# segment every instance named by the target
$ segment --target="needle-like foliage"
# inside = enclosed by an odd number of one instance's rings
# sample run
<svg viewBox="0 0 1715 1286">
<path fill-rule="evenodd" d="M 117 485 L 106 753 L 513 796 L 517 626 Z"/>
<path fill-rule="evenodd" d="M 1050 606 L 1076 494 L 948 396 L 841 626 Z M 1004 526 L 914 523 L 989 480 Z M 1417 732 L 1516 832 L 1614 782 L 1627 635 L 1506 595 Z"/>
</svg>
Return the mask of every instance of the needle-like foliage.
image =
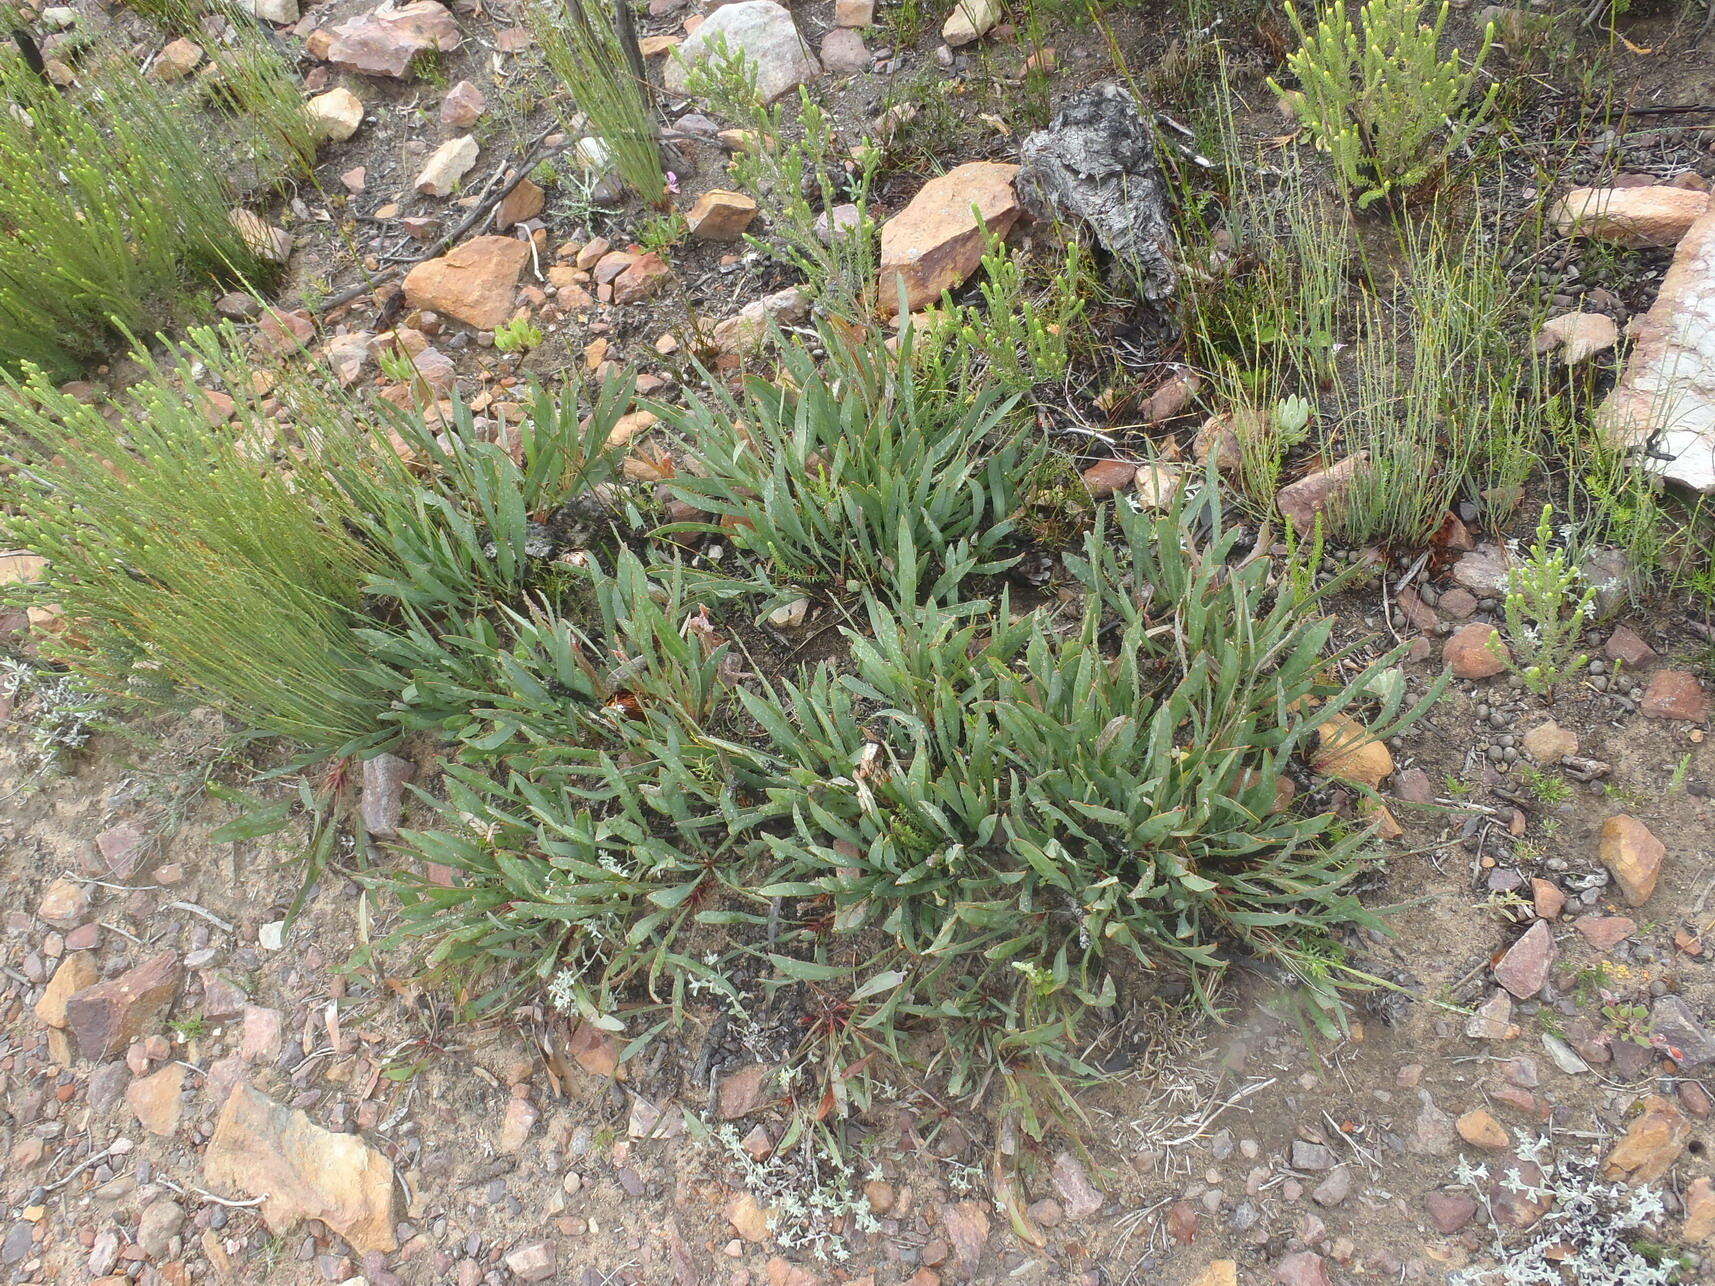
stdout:
<svg viewBox="0 0 1715 1286">
<path fill-rule="evenodd" d="M 618 23 L 629 20 L 623 13 L 618 20 L 603 7 L 607 0 L 527 0 L 523 12 L 548 68 L 575 109 L 602 143 L 617 175 L 651 207 L 665 207 L 668 196 L 668 182 L 649 85 L 639 61 L 633 62 Z M 629 0 L 612 0 L 621 7 Z"/>
<path fill-rule="evenodd" d="M 217 426 L 195 388 L 185 390 L 189 359 L 174 377 L 159 369 L 120 405 L 89 404 L 58 390 L 41 372 L 0 389 L 0 462 L 12 469 L 4 490 L 11 512 L 0 523 L 0 542 L 34 551 L 49 560 L 45 585 L 86 643 L 77 663 L 126 688 L 134 674 L 159 674 L 254 728 L 322 747 L 340 746 L 372 734 L 390 694 L 351 629 L 364 584 L 382 563 L 354 534 L 355 506 L 314 466 L 291 472 L 233 427 Z"/>
<path fill-rule="evenodd" d="M 5 44 L 0 52 L 0 162 L 0 367 L 17 369 L 27 361 L 66 375 L 122 332 L 149 333 L 172 319 L 192 283 L 220 276 L 263 280 L 270 268 L 230 218 L 238 195 L 221 149 L 209 146 L 208 132 L 171 94 L 116 57 L 97 58 L 75 91 L 63 92 L 38 76 Z"/>
</svg>

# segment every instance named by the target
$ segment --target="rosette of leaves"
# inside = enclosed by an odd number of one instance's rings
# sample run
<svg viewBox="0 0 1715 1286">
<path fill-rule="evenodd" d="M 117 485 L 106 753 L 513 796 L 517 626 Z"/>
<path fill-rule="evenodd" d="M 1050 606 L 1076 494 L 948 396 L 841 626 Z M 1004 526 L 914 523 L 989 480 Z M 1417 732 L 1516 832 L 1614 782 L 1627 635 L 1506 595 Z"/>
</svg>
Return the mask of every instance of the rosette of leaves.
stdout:
<svg viewBox="0 0 1715 1286">
<path fill-rule="evenodd" d="M 1237 532 L 1222 529 L 1212 499 L 1196 499 L 1153 517 L 1122 506 L 1093 534 L 1072 569 L 1087 591 L 1085 609 L 1069 630 L 1046 608 L 1014 619 L 1009 605 L 870 609 L 870 638 L 852 633 L 853 670 L 826 667 L 775 694 L 741 694 L 786 775 L 768 794 L 794 828 L 772 842 L 781 878 L 760 892 L 820 909 L 776 963 L 834 998 L 821 1034 L 837 1046 L 827 1063 L 846 1068 L 878 1053 L 899 1057 L 898 1029 L 933 1024 L 946 1034 L 952 1093 L 976 1089 L 998 1064 L 1015 1090 L 1078 1069 L 1078 1019 L 1112 1004 L 1123 975 L 1165 969 L 1183 972 L 1198 1000 L 1212 1007 L 1212 983 L 1243 957 L 1285 974 L 1307 1017 L 1329 1031 L 1341 1024 L 1346 991 L 1367 981 L 1343 956 L 1342 931 L 1378 923 L 1351 890 L 1377 854 L 1368 832 L 1327 813 L 1281 808 L 1276 787 L 1293 758 L 1315 745 L 1318 727 L 1379 689 L 1388 693 L 1368 715 L 1375 736 L 1391 736 L 1419 712 L 1402 710 L 1403 685 L 1377 683 L 1392 657 L 1337 681 L 1342 654 L 1329 654 L 1331 623 L 1271 589 L 1266 562 L 1234 562 Z M 1214 532 L 1200 547 L 1186 535 L 1205 521 Z"/>
</svg>

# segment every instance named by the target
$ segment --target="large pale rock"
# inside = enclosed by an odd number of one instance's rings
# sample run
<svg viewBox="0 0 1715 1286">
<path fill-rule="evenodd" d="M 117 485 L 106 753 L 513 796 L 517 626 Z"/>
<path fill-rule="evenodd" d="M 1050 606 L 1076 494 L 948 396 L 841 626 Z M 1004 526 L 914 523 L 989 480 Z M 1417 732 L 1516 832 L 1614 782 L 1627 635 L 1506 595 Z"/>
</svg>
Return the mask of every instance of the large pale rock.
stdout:
<svg viewBox="0 0 1715 1286">
<path fill-rule="evenodd" d="M 449 90 L 440 107 L 440 120 L 443 126 L 455 129 L 469 129 L 481 117 L 487 106 L 486 97 L 474 83 L 468 80 L 461 80 Z"/>
<path fill-rule="evenodd" d="M 62 1029 L 67 1026 L 67 1003 L 72 996 L 99 982 L 99 973 L 89 952 L 72 952 L 63 958 L 35 1007 L 36 1017 L 49 1028 Z"/>
<path fill-rule="evenodd" d="M 436 197 L 449 196 L 455 191 L 459 183 L 474 166 L 479 155 L 479 147 L 473 136 L 465 135 L 443 143 L 430 157 L 416 179 L 415 188 L 419 194 Z"/>
<path fill-rule="evenodd" d="M 116 977 L 76 992 L 66 1003 L 65 1020 L 72 1033 L 81 1057 L 101 1062 L 123 1053 L 129 1044 L 165 1013 L 177 995 L 182 970 L 176 953 L 169 951 L 160 953 Z"/>
<path fill-rule="evenodd" d="M 311 98 L 305 105 L 316 138 L 323 142 L 342 142 L 351 138 L 360 127 L 364 114 L 364 105 L 356 95 L 341 86 Z"/>
<path fill-rule="evenodd" d="M 1614 347 L 1619 337 L 1618 329 L 1612 318 L 1600 313 L 1569 312 L 1552 318 L 1543 324 L 1535 340 L 1535 351 L 1545 353 L 1558 349 L 1562 363 L 1569 367 L 1578 365 L 1599 353 Z"/>
<path fill-rule="evenodd" d="M 45 572 L 47 564 L 44 558 L 23 550 L 0 550 L 0 586 L 34 583 L 40 579 Z"/>
<path fill-rule="evenodd" d="M 1567 235 L 1579 235 L 1632 247 L 1668 247 L 1677 245 L 1707 208 L 1710 194 L 1666 185 L 1616 189 L 1579 188 L 1569 192 L 1554 208 L 1550 216 L 1558 231 Z"/>
<path fill-rule="evenodd" d="M 1533 998 L 1547 982 L 1557 953 L 1551 929 L 1545 920 L 1537 920 L 1525 934 L 1510 947 L 1494 969 L 1495 979 L 1513 995 L 1521 999 Z"/>
<path fill-rule="evenodd" d="M 1475 680 L 1492 677 L 1504 671 L 1510 663 L 1510 653 L 1495 627 L 1484 623 L 1472 623 L 1464 626 L 1448 637 L 1443 648 L 1443 657 L 1452 673 L 1458 678 Z"/>
<path fill-rule="evenodd" d="M 365 830 L 376 838 L 391 839 L 396 837 L 405 797 L 405 787 L 416 771 L 412 762 L 385 751 L 363 762 L 360 813 Z"/>
<path fill-rule="evenodd" d="M 395 1251 L 393 1166 L 388 1159 L 355 1135 L 334 1133 L 314 1125 L 305 1113 L 286 1108 L 244 1083 L 235 1086 L 224 1104 L 204 1158 L 204 1175 L 209 1184 L 266 1197 L 259 1210 L 266 1226 L 276 1234 L 284 1234 L 305 1219 L 318 1219 L 343 1236 L 358 1253 Z"/>
<path fill-rule="evenodd" d="M 1394 770 L 1392 754 L 1386 744 L 1372 736 L 1368 729 L 1351 717 L 1341 712 L 1317 727 L 1318 746 L 1311 756 L 1312 767 L 1324 775 L 1374 788 Z"/>
<path fill-rule="evenodd" d="M 897 312 L 903 284 L 907 310 L 916 311 L 940 298 L 942 293 L 963 283 L 979 266 L 991 235 L 1006 237 L 1021 211 L 1013 185 L 1018 166 L 999 162 L 967 162 L 927 182 L 902 212 L 889 219 L 881 230 L 879 306 L 885 315 Z"/>
<path fill-rule="evenodd" d="M 718 352 L 746 357 L 761 348 L 769 336 L 771 326 L 799 324 L 809 316 L 811 301 L 808 294 L 802 287 L 792 286 L 745 305 L 738 313 L 717 323 L 713 329 L 711 338 Z"/>
<path fill-rule="evenodd" d="M 1596 421 L 1614 444 L 1642 450 L 1641 466 L 1698 491 L 1715 492 L 1715 213 L 1704 213 L 1681 240 L 1653 306 L 1636 326 L 1635 342 L 1618 385 L 1597 410 Z"/>
<path fill-rule="evenodd" d="M 519 277 L 530 257 L 529 244 L 511 237 L 481 236 L 462 243 L 447 254 L 416 265 L 403 281 L 407 302 L 413 307 L 434 310 L 478 329 L 490 330 L 506 322 L 512 314 Z"/>
<path fill-rule="evenodd" d="M 1604 1163 L 1603 1177 L 1613 1180 L 1623 1179 L 1632 1187 L 1661 1178 L 1684 1150 L 1692 1135 L 1691 1123 L 1674 1103 L 1658 1095 L 1649 1095 L 1644 1100 L 1642 1114 L 1633 1121 Z"/>
<path fill-rule="evenodd" d="M 998 22 L 1003 12 L 1000 0 L 959 0 L 944 23 L 942 30 L 943 39 L 951 46 L 956 47 L 972 43 L 990 31 Z"/>
<path fill-rule="evenodd" d="M 450 11 L 436 0 L 412 0 L 402 6 L 387 2 L 376 9 L 353 17 L 332 29 L 325 57 L 334 66 L 364 74 L 404 79 L 411 72 L 413 60 L 432 52 L 450 52 L 458 47 L 462 36 Z"/>
<path fill-rule="evenodd" d="M 685 217 L 692 237 L 706 241 L 736 241 L 741 237 L 758 212 L 757 201 L 743 193 L 722 189 L 713 189 L 699 196 Z"/>
<path fill-rule="evenodd" d="M 297 0 L 244 0 L 242 7 L 258 18 L 268 22 L 284 25 L 297 22 L 300 16 L 300 6 Z"/>
<path fill-rule="evenodd" d="M 790 12 L 772 0 L 744 0 L 722 6 L 708 16 L 666 62 L 663 83 L 670 94 L 686 94 L 688 71 L 723 43 L 729 51 L 743 56 L 755 73 L 758 93 L 769 103 L 801 84 L 814 80 L 822 72 L 818 60 L 800 35 Z"/>
<path fill-rule="evenodd" d="M 1681 996 L 1670 993 L 1657 999 L 1651 1008 L 1650 1031 L 1652 1036 L 1658 1038 L 1672 1057 L 1684 1067 L 1693 1068 L 1715 1062 L 1715 1035 L 1697 1016 Z"/>
<path fill-rule="evenodd" d="M 495 227 L 501 231 L 509 231 L 518 224 L 538 217 L 546 207 L 546 192 L 529 178 L 522 178 L 500 202 L 495 211 Z"/>
<path fill-rule="evenodd" d="M 1688 671 L 1674 670 L 1662 670 L 1652 675 L 1639 704 L 1639 710 L 1647 718 L 1667 719 L 1695 722 L 1702 722 L 1708 716 L 1708 697 L 1697 677 Z"/>
<path fill-rule="evenodd" d="M 1481 1108 L 1474 1108 L 1457 1119 L 1456 1128 L 1461 1138 L 1470 1145 L 1492 1151 L 1502 1151 L 1510 1146 L 1510 1135 L 1488 1110 Z"/>
<path fill-rule="evenodd" d="M 152 1074 L 135 1080 L 125 1091 L 125 1100 L 141 1125 L 155 1135 L 171 1138 L 176 1132 L 182 1109 L 181 1094 L 186 1076 L 186 1067 L 180 1062 L 170 1062 Z"/>
</svg>

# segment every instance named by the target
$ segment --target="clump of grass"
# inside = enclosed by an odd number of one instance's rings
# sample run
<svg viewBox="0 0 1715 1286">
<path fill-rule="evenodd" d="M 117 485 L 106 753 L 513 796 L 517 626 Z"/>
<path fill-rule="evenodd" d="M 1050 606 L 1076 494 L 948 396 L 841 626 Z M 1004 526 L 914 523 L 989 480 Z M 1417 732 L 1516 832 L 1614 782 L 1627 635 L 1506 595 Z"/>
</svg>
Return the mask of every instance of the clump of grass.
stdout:
<svg viewBox="0 0 1715 1286">
<path fill-rule="evenodd" d="M 1011 403 L 992 390 L 953 390 L 925 380 L 916 369 L 910 330 L 894 354 L 875 335 L 856 340 L 829 327 L 822 332 L 829 368 L 823 370 L 803 348 L 787 352 L 780 385 L 753 378 L 740 398 L 719 390 L 684 407 L 654 408 L 691 446 L 697 463 L 667 484 L 675 496 L 714 518 L 665 530 L 721 533 L 760 561 L 760 578 L 778 592 L 869 590 L 943 599 L 969 577 L 1001 571 L 1015 560 L 1008 548 L 1031 459 L 1014 430 L 1002 429 Z"/>
<path fill-rule="evenodd" d="M 1277 807 L 1276 783 L 1322 724 L 1357 701 L 1388 664 L 1376 663 L 1346 686 L 1330 680 L 1329 625 L 1269 591 L 1264 564 L 1232 566 L 1235 539 L 1207 500 L 1180 501 L 1159 517 L 1117 507 L 1111 529 L 1097 528 L 1071 570 L 1089 593 L 1083 615 L 1066 631 L 1044 609 L 1016 618 L 1004 601 L 991 613 L 970 605 L 899 610 L 872 605 L 869 638 L 852 635 L 854 674 L 826 668 L 774 695 L 740 694 L 788 772 L 769 797 L 794 820 L 790 838 L 771 841 L 781 874 L 764 895 L 809 900 L 837 933 L 806 926 L 777 962 L 783 971 L 829 992 L 835 1067 L 895 1048 L 896 1032 L 920 1023 L 941 1025 L 952 1092 L 971 1091 L 998 1065 L 1016 1091 L 1076 1069 L 1080 1018 L 1109 1007 L 1129 970 L 1182 970 L 1206 1004 L 1226 962 L 1216 945 L 1226 941 L 1288 973 L 1313 1018 L 1331 1028 L 1340 1022 L 1342 990 L 1360 981 L 1338 943 L 1345 927 L 1375 922 L 1349 891 L 1371 855 L 1368 837 L 1325 814 L 1306 817 Z M 1378 736 L 1399 725 L 1400 685 L 1388 685 Z M 1185 539 L 1203 521 L 1214 530 L 1205 548 Z"/>
<path fill-rule="evenodd" d="M 221 128 L 253 188 L 269 187 L 295 172 L 307 174 L 314 165 L 318 140 L 307 110 L 301 84 L 277 39 L 240 5 L 227 0 L 167 0 L 175 16 L 188 30 L 196 23 L 203 40 L 210 41 L 211 83 L 216 100 L 229 109 Z M 198 24 L 199 11 L 207 16 Z"/>
<path fill-rule="evenodd" d="M 605 143 L 613 166 L 620 179 L 652 207 L 664 208 L 668 199 L 668 182 L 648 81 L 636 52 L 635 37 L 620 31 L 605 6 L 590 0 L 527 0 L 523 13 L 551 74 L 597 136 Z"/>
<path fill-rule="evenodd" d="M 235 337 L 205 331 L 116 403 L 91 405 L 58 390 L 43 372 L 6 380 L 0 411 L 0 465 L 10 466 L 0 538 L 49 560 L 36 592 L 64 607 L 75 664 L 118 693 L 152 697 L 184 687 L 252 729 L 293 739 L 322 754 L 352 753 L 397 735 L 384 719 L 403 683 L 390 651 L 407 628 L 430 634 L 515 599 L 541 577 L 539 520 L 612 477 L 617 464 L 606 440 L 632 395 L 627 381 L 610 381 L 583 418 L 576 383 L 560 401 L 538 391 L 506 444 L 484 440 L 467 408 L 456 408 L 448 424 L 402 413 L 380 415 L 304 384 L 284 384 L 275 396 L 298 416 L 295 428 L 247 392 L 249 375 Z M 198 379 L 233 394 L 238 426 L 214 425 Z"/>
<path fill-rule="evenodd" d="M 134 691 L 133 677 L 160 673 L 254 729 L 326 747 L 355 742 L 374 732 L 390 695 L 353 632 L 361 592 L 380 561 L 353 533 L 357 508 L 313 468 L 289 472 L 261 453 L 248 452 L 211 424 L 205 407 L 157 370 L 122 408 L 89 405 L 57 390 L 43 373 L 8 381 L 0 421 L 5 436 L 0 458 L 12 471 L 6 490 L 15 512 L 2 520 L 5 542 L 29 549 L 49 560 L 40 591 L 61 605 L 86 643 L 72 659 L 118 692 Z M 176 377 L 189 380 L 188 360 Z"/>
<path fill-rule="evenodd" d="M 1486 237 L 1480 217 L 1449 233 L 1433 224 L 1403 236 L 1401 273 L 1393 284 L 1364 295 L 1353 349 L 1354 381 L 1338 390 L 1323 442 L 1327 453 L 1366 451 L 1370 461 L 1329 516 L 1335 531 L 1355 542 L 1419 542 L 1433 533 L 1456 498 L 1469 489 L 1492 516 L 1503 517 L 1521 498 L 1520 484 L 1534 465 L 1535 370 L 1521 366 L 1509 347 L 1514 327 L 1522 327 L 1520 295 Z"/>
<path fill-rule="evenodd" d="M 1430 23 L 1421 22 L 1423 0 L 1366 0 L 1359 12 L 1361 31 L 1353 25 L 1344 3 L 1329 4 L 1312 30 L 1289 1 L 1285 9 L 1303 44 L 1287 60 L 1300 88 L 1289 98 L 1319 147 L 1329 154 L 1339 175 L 1361 208 L 1394 193 L 1407 193 L 1429 179 L 1488 113 L 1496 91 L 1494 85 L 1474 106 L 1469 103 L 1473 86 L 1496 37 L 1490 22 L 1476 57 L 1467 67 L 1456 49 L 1443 59 L 1438 44 L 1451 7 L 1443 0 Z M 1275 93 L 1287 93 L 1271 81 Z"/>
<path fill-rule="evenodd" d="M 216 277 L 263 281 L 271 271 L 230 218 L 237 194 L 220 149 L 210 147 L 207 132 L 163 89 L 141 77 L 129 62 L 104 57 L 88 70 L 78 92 L 63 93 L 36 75 L 8 45 L 0 48 L 0 94 L 10 105 L 0 116 L 0 228 L 0 366 L 16 370 L 28 362 L 66 375 L 125 331 L 146 334 L 184 310 L 191 285 Z"/>
<path fill-rule="evenodd" d="M 1349 327 L 1355 241 L 1350 217 L 1342 207 L 1319 194 L 1300 164 L 1287 160 L 1271 180 L 1263 178 L 1236 138 L 1229 105 L 1219 119 L 1227 203 L 1224 215 L 1190 220 L 1181 248 L 1188 264 L 1186 295 L 1201 363 L 1211 369 L 1231 364 L 1247 372 L 1271 377 L 1251 389 L 1254 397 L 1279 397 L 1293 381 L 1310 392 L 1333 377 L 1337 346 Z M 1225 229 L 1225 239 L 1214 235 L 1217 227 Z"/>
</svg>

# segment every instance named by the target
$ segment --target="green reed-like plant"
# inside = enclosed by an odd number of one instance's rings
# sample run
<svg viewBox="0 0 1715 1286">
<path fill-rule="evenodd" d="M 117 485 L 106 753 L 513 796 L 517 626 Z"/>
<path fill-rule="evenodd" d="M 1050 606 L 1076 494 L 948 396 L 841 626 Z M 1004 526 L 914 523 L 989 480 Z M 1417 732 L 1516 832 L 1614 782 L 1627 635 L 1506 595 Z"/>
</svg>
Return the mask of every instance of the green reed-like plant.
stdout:
<svg viewBox="0 0 1715 1286">
<path fill-rule="evenodd" d="M 668 200 L 668 182 L 652 100 L 652 92 L 639 60 L 634 62 L 614 18 L 599 0 L 527 0 L 523 12 L 548 68 L 574 106 L 605 146 L 617 175 L 650 206 L 664 209 Z M 621 6 L 629 0 L 612 0 Z"/>
<path fill-rule="evenodd" d="M 294 739 L 323 754 L 371 745 L 397 734 L 382 718 L 403 686 L 400 635 L 412 631 L 434 640 L 446 627 L 515 600 L 545 574 L 535 522 L 612 477 L 617 462 L 606 441 L 632 394 L 627 380 L 609 381 L 583 416 L 576 381 L 557 399 L 537 391 L 505 443 L 484 440 L 467 409 L 455 408 L 449 425 L 402 413 L 380 413 L 303 381 L 283 380 L 268 408 L 254 396 L 235 335 L 198 331 L 169 366 L 158 366 L 122 400 L 89 405 L 57 389 L 43 372 L 5 382 L 0 412 L 0 464 L 10 465 L 0 539 L 49 559 L 41 593 L 61 604 L 83 644 L 75 660 L 116 688 L 132 690 L 140 676 L 191 690 L 249 727 Z M 236 425 L 216 424 L 197 382 L 225 385 L 235 404 Z M 427 466 L 418 477 L 405 457 Z"/>
<path fill-rule="evenodd" d="M 188 360 L 174 373 L 159 369 L 121 405 L 91 405 L 58 391 L 43 373 L 6 381 L 0 411 L 0 461 L 10 468 L 0 540 L 45 556 L 49 567 L 40 591 L 64 608 L 74 635 L 87 635 L 74 660 L 118 691 L 134 690 L 132 678 L 159 675 L 253 728 L 325 748 L 357 743 L 376 732 L 390 693 L 387 680 L 372 667 L 353 629 L 363 587 L 382 563 L 354 533 L 358 510 L 313 466 L 291 471 L 230 429 L 212 425 L 205 403 L 181 384 L 192 375 Z"/>
<path fill-rule="evenodd" d="M 1401 275 L 1387 292 L 1367 295 L 1361 302 L 1353 348 L 1355 381 L 1335 391 L 1336 412 L 1324 422 L 1324 453 L 1366 451 L 1370 460 L 1330 514 L 1331 530 L 1355 542 L 1386 541 L 1409 543 L 1428 538 L 1463 491 L 1475 493 L 1490 513 L 1503 516 L 1519 501 L 1519 485 L 1534 467 L 1540 391 L 1534 370 L 1514 357 L 1515 335 L 1532 333 L 1521 299 L 1479 217 L 1450 232 L 1435 225 L 1404 231 Z"/>
<path fill-rule="evenodd" d="M 128 61 L 101 57 L 84 74 L 78 90 L 64 93 L 37 76 L 8 46 L 0 48 L 0 96 L 10 105 L 0 118 L 0 229 L 0 367 L 18 370 L 26 361 L 65 375 L 124 331 L 146 334 L 184 310 L 189 288 L 220 276 L 262 280 L 271 272 L 229 217 L 238 195 L 220 149 L 210 146 L 208 132 L 167 90 L 141 77 Z"/>
</svg>

